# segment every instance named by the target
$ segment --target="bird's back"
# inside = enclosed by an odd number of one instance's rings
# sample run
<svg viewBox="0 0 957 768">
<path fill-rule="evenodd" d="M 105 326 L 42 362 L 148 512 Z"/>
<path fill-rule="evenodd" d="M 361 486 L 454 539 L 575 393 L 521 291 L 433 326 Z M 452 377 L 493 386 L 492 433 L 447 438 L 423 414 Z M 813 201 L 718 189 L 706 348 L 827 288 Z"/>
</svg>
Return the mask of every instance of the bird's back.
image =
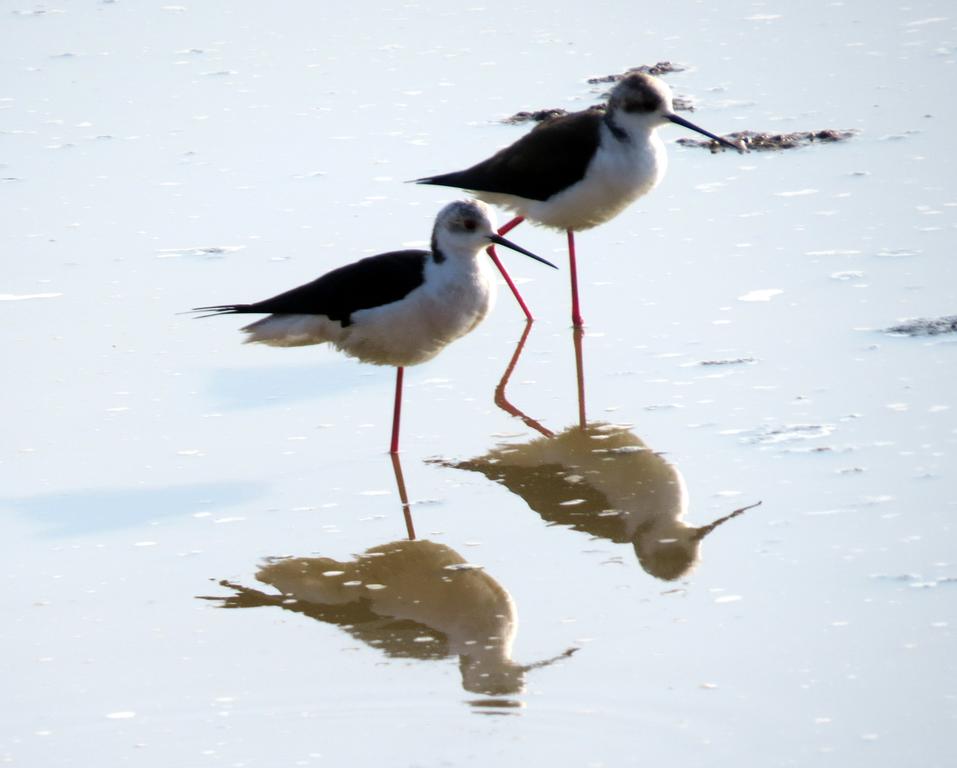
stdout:
<svg viewBox="0 0 957 768">
<path fill-rule="evenodd" d="M 457 187 L 477 192 L 512 195 L 532 200 L 545 201 L 583 177 L 598 145 L 603 114 L 596 110 L 585 110 L 545 121 L 514 143 L 500 150 L 489 158 L 465 170 L 419 179 L 418 183 Z"/>
<path fill-rule="evenodd" d="M 234 310 L 247 313 L 323 315 L 346 326 L 351 325 L 353 314 L 358 311 L 386 305 L 399 301 L 423 283 L 425 264 L 430 252 L 422 250 L 403 250 L 371 256 L 335 269 L 308 283 L 275 296 L 252 304 L 239 306 Z"/>
</svg>

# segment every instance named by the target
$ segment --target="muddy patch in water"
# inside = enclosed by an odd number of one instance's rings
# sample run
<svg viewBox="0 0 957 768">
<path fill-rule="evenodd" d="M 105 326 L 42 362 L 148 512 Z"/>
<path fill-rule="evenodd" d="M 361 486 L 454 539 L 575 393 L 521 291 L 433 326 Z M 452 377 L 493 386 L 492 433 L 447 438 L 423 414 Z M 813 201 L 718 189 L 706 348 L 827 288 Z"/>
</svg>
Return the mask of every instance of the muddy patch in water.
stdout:
<svg viewBox="0 0 957 768">
<path fill-rule="evenodd" d="M 567 115 L 570 111 L 560 108 L 546 108 L 532 111 L 521 111 L 503 119 L 499 122 L 510 125 L 516 125 L 530 122 L 539 123 Z M 690 100 L 676 95 L 673 101 L 674 111 L 695 111 Z M 606 104 L 601 103 L 589 106 L 587 110 L 602 113 L 606 111 Z"/>
<path fill-rule="evenodd" d="M 587 79 L 587 84 L 594 85 L 613 84 L 634 73 L 642 73 L 657 76 L 684 71 L 687 67 L 667 61 L 663 61 L 652 65 L 641 65 L 629 69 L 621 73 L 592 77 Z M 508 125 L 522 124 L 530 122 L 539 123 L 569 114 L 569 111 L 561 108 L 546 108 L 537 110 L 518 112 L 500 121 Z M 694 107 L 691 99 L 677 95 L 672 102 L 676 111 L 693 111 Z M 606 104 L 600 103 L 587 108 L 600 112 L 605 112 Z M 610 92 L 606 91 L 600 95 L 602 99 L 607 99 Z"/>
<path fill-rule="evenodd" d="M 631 74 L 638 73 L 648 74 L 656 77 L 675 72 L 685 71 L 686 67 L 669 61 L 662 61 L 652 65 L 642 65 L 631 68 L 622 73 L 608 75 L 589 78 L 587 81 L 590 84 L 597 84 L 614 83 L 619 81 Z"/>
<path fill-rule="evenodd" d="M 730 133 L 722 138 L 753 151 L 776 151 L 804 147 L 814 144 L 825 144 L 846 141 L 858 133 L 854 130 L 825 129 L 816 131 L 801 131 L 786 133 L 776 133 L 745 131 Z M 710 139 L 701 140 L 684 137 L 678 139 L 677 143 L 684 146 L 707 148 L 713 152 L 724 151 L 725 147 Z"/>
<path fill-rule="evenodd" d="M 957 315 L 934 318 L 920 318 L 909 320 L 888 328 L 884 332 L 891 334 L 905 336 L 932 336 L 957 332 Z"/>
</svg>

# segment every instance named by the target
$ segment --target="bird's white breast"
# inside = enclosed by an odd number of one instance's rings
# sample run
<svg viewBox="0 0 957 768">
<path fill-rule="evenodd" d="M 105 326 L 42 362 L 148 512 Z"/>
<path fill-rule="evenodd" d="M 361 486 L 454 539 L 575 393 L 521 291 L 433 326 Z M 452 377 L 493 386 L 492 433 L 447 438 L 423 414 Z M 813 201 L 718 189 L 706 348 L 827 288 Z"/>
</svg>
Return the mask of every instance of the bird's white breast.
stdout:
<svg viewBox="0 0 957 768">
<path fill-rule="evenodd" d="M 353 324 L 343 330 L 341 338 L 331 340 L 341 350 L 366 362 L 377 364 L 402 366 L 423 363 L 435 356 L 448 344 L 473 330 L 486 315 L 494 303 L 495 288 L 487 258 L 481 253 L 477 258 L 451 258 L 442 263 L 428 262 L 426 266 L 426 281 L 402 300 L 394 303 L 353 313 Z"/>
<path fill-rule="evenodd" d="M 530 211 L 530 217 L 550 226 L 578 231 L 599 225 L 613 218 L 638 198 L 652 190 L 664 176 L 667 162 L 664 146 L 655 133 L 650 133 L 644 141 L 633 136 L 624 141 L 617 139 L 603 125 L 601 142 L 582 180 Z"/>
</svg>

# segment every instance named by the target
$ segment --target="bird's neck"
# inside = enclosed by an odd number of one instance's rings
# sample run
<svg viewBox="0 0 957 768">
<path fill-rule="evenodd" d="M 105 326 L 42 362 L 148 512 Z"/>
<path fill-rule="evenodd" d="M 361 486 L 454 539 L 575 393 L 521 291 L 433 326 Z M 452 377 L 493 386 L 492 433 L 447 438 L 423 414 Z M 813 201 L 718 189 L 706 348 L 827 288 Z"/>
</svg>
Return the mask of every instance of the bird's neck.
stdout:
<svg viewBox="0 0 957 768">
<path fill-rule="evenodd" d="M 604 124 L 610 134 L 617 141 L 624 144 L 642 145 L 651 141 L 658 124 L 644 117 L 615 110 L 606 112 L 604 118 Z"/>
<path fill-rule="evenodd" d="M 438 250 L 433 249 L 432 258 L 428 259 L 426 265 L 426 270 L 430 282 L 436 285 L 457 284 L 471 284 L 490 281 L 488 271 L 492 265 L 485 263 L 490 260 L 481 253 L 477 254 L 465 253 L 445 247 Z M 435 258 L 436 254 L 443 254 L 439 258 Z"/>
<path fill-rule="evenodd" d="M 603 118 L 604 124 L 615 139 L 622 142 L 632 141 L 629 133 L 616 121 L 614 112 L 610 110 L 606 110 Z"/>
<path fill-rule="evenodd" d="M 434 231 L 431 240 L 430 251 L 431 249 L 430 260 L 437 264 L 443 263 L 446 259 L 446 255 L 439 242 L 439 239 Z"/>
</svg>

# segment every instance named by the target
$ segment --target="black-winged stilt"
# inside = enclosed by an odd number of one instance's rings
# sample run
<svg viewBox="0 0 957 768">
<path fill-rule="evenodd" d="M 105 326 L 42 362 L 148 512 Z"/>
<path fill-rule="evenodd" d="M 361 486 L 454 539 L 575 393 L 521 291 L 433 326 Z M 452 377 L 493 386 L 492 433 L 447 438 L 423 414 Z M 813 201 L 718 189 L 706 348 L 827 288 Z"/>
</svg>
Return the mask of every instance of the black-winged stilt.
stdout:
<svg viewBox="0 0 957 768">
<path fill-rule="evenodd" d="M 669 122 L 689 128 L 735 150 L 742 148 L 699 127 L 674 113 L 671 90 L 663 81 L 642 73 L 631 73 L 613 88 L 605 112 L 590 109 L 557 117 L 540 124 L 528 134 L 481 162 L 465 170 L 416 179 L 417 183 L 463 188 L 488 203 L 506 208 L 517 215 L 498 231 L 503 235 L 525 219 L 567 232 L 572 300 L 572 321 L 579 328 L 583 323 L 579 307 L 574 232 L 589 229 L 610 220 L 638 198 L 652 190 L 663 178 L 667 163 L 666 150 L 655 130 Z M 497 258 L 496 263 L 529 319 L 531 315 Z"/>
<path fill-rule="evenodd" d="M 489 263 L 479 255 L 491 244 L 500 244 L 553 267 L 551 263 L 512 243 L 495 233 L 490 211 L 482 202 L 472 200 L 449 203 L 437 214 L 429 250 L 405 250 L 371 256 L 332 271 L 311 282 L 257 303 L 199 307 L 194 310 L 212 315 L 261 313 L 270 315 L 242 328 L 248 335 L 247 341 L 282 347 L 330 343 L 347 354 L 367 363 L 396 366 L 397 372 L 390 453 L 397 454 L 404 366 L 424 363 L 439 353 L 446 345 L 474 329 L 492 307 L 497 287 Z"/>
</svg>

